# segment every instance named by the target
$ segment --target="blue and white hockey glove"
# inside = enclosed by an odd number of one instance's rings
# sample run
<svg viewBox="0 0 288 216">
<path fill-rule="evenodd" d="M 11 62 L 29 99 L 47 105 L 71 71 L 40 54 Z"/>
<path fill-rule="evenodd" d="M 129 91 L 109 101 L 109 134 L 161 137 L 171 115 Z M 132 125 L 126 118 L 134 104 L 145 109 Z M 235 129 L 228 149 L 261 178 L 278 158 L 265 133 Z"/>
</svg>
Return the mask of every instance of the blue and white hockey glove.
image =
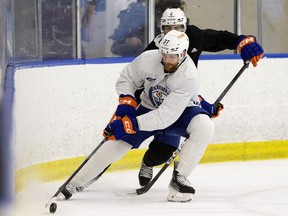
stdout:
<svg viewBox="0 0 288 216">
<path fill-rule="evenodd" d="M 224 108 L 223 104 L 219 103 L 218 104 L 214 106 L 214 105 L 209 103 L 200 95 L 198 95 L 198 97 L 200 101 L 201 107 L 207 111 L 211 116 L 213 118 L 219 117 L 220 113 Z"/>
<path fill-rule="evenodd" d="M 114 134 L 109 137 L 109 140 L 118 140 L 123 138 L 128 135 L 133 134 L 134 134 L 139 130 L 138 128 L 138 124 L 135 116 L 124 116 L 123 118 L 118 120 L 114 120 L 113 122 L 108 124 L 106 128 L 104 130 L 104 135 L 105 133 L 110 134 L 111 132 Z"/>
<path fill-rule="evenodd" d="M 122 118 L 123 117 L 126 115 L 136 116 L 136 109 L 138 105 L 138 103 L 134 97 L 130 95 L 126 95 L 122 94 L 119 97 L 119 104 L 116 110 L 116 111 L 115 115 Z"/>
<path fill-rule="evenodd" d="M 260 44 L 257 43 L 256 38 L 255 36 L 250 35 L 248 36 L 243 36 L 238 39 L 237 46 L 237 51 L 241 56 L 244 62 L 250 61 L 253 65 L 255 67 L 257 66 L 257 62 L 264 56 L 264 51 Z"/>
</svg>

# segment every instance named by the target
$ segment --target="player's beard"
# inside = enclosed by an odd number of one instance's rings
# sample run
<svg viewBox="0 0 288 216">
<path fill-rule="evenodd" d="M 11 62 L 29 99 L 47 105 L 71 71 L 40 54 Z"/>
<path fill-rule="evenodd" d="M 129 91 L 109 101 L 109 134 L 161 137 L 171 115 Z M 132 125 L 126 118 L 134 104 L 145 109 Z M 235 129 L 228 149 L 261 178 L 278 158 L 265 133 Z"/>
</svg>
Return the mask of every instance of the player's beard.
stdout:
<svg viewBox="0 0 288 216">
<path fill-rule="evenodd" d="M 174 64 L 162 62 L 162 63 L 164 67 L 164 71 L 170 73 L 175 72 L 177 70 L 178 66 L 178 64 Z"/>
</svg>

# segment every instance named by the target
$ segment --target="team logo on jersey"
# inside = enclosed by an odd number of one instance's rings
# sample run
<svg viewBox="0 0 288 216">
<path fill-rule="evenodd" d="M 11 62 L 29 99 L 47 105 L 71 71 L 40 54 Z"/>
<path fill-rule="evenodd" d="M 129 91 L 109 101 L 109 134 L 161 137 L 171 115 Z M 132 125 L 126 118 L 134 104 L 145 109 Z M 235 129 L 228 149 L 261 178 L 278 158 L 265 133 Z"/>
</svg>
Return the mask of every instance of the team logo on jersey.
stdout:
<svg viewBox="0 0 288 216">
<path fill-rule="evenodd" d="M 157 85 L 155 86 L 150 88 L 149 91 L 149 96 L 150 100 L 155 107 L 158 108 L 162 103 L 169 93 L 168 89 L 166 88 L 168 87 L 159 86 L 161 85 Z"/>
</svg>

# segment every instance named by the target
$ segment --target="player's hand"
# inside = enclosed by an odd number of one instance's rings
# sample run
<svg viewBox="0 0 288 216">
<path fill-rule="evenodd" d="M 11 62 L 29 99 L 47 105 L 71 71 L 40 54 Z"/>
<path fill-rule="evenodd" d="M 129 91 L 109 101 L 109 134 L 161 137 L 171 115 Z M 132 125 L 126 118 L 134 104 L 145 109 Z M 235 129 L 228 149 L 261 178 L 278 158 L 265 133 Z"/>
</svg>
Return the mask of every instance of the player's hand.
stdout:
<svg viewBox="0 0 288 216">
<path fill-rule="evenodd" d="M 113 127 L 112 129 L 110 124 L 112 123 L 109 123 L 103 131 L 103 134 L 102 135 L 109 140 L 115 140 L 115 137 L 113 135 Z"/>
<path fill-rule="evenodd" d="M 104 130 L 103 134 L 108 133 L 114 133 L 107 139 L 112 140 L 118 140 L 123 138 L 128 135 L 133 134 L 134 134 L 139 130 L 138 128 L 138 124 L 135 116 L 124 116 L 123 118 L 118 120 L 114 120 L 113 122 L 108 124 L 106 128 Z"/>
<path fill-rule="evenodd" d="M 219 103 L 216 105 L 211 104 L 204 99 L 201 95 L 198 95 L 200 102 L 201 105 L 203 109 L 204 109 L 210 114 L 212 118 L 215 118 L 219 116 L 221 111 L 224 109 L 224 105 L 221 103 Z"/>
<path fill-rule="evenodd" d="M 138 105 L 138 103 L 134 97 L 130 95 L 126 95 L 122 94 L 119 97 L 119 104 L 116 110 L 116 111 L 115 115 L 122 118 L 123 117 L 126 115 L 133 116 L 135 116 L 136 108 Z"/>
<path fill-rule="evenodd" d="M 264 56 L 264 52 L 260 44 L 257 43 L 255 36 L 250 35 L 248 36 L 241 36 L 237 43 L 237 52 L 240 53 L 241 57 L 242 58 L 244 62 L 250 61 L 253 65 L 255 67 L 256 67 L 259 60 Z"/>
</svg>

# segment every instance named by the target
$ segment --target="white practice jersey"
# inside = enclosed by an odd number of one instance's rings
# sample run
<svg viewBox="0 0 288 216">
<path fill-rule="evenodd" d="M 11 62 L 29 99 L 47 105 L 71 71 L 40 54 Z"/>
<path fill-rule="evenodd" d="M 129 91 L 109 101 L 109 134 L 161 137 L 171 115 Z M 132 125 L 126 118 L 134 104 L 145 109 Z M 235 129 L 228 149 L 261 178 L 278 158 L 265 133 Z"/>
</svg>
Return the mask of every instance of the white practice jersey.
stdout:
<svg viewBox="0 0 288 216">
<path fill-rule="evenodd" d="M 163 66 L 161 63 L 162 55 L 158 50 L 151 50 L 149 51 L 145 51 L 124 68 L 116 84 L 116 89 L 118 94 L 125 94 L 134 95 L 134 92 L 139 88 L 144 85 L 144 90 L 140 96 L 142 105 L 152 111 L 136 117 L 140 130 L 149 131 L 163 129 L 174 123 L 180 116 L 186 107 L 191 106 L 201 106 L 198 97 L 199 86 L 198 77 L 198 71 L 195 65 L 188 55 L 185 60 L 174 73 L 165 73 Z"/>
</svg>

